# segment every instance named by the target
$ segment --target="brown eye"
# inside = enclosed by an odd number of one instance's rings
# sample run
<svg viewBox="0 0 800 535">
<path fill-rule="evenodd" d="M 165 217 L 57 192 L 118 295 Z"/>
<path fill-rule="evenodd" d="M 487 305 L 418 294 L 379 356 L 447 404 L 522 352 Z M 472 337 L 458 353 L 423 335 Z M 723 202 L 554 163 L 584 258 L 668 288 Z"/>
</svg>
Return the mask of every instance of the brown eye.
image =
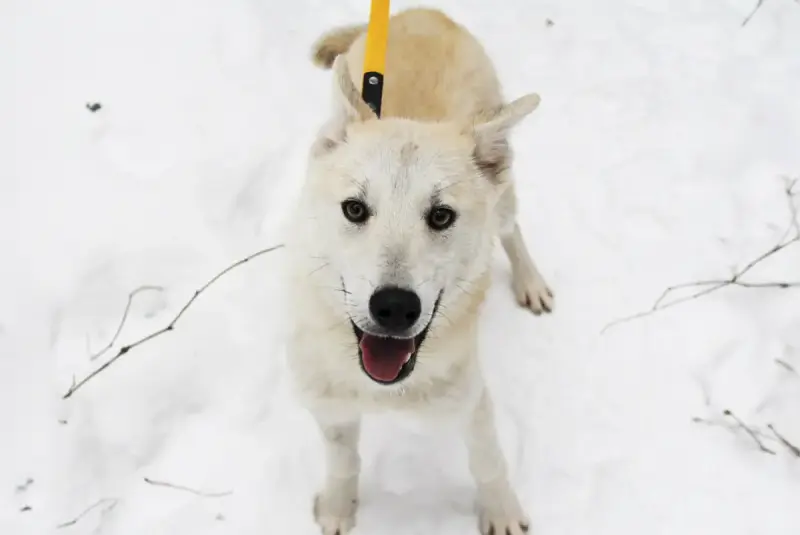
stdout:
<svg viewBox="0 0 800 535">
<path fill-rule="evenodd" d="M 360 224 L 365 222 L 369 217 L 370 213 L 366 205 L 361 201 L 354 199 L 348 199 L 341 203 L 342 210 L 344 215 L 350 222 Z"/>
<path fill-rule="evenodd" d="M 427 216 L 427 223 L 430 228 L 436 231 L 442 231 L 452 226 L 456 219 L 456 214 L 451 208 L 440 206 L 430 210 Z"/>
</svg>

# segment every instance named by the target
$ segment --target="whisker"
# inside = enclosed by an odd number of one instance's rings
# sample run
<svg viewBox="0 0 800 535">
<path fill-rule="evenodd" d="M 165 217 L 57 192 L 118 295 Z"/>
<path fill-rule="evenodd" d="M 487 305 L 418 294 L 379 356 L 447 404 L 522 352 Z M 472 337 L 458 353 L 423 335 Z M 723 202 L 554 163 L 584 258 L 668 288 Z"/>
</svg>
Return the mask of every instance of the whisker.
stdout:
<svg viewBox="0 0 800 535">
<path fill-rule="evenodd" d="M 474 295 L 470 291 L 463 288 L 460 284 L 456 284 L 456 287 L 463 293 L 467 295 Z"/>
<path fill-rule="evenodd" d="M 325 268 L 330 266 L 330 262 L 326 262 L 321 265 L 313 270 L 308 274 L 310 276 Z"/>
<path fill-rule="evenodd" d="M 338 318 L 336 322 L 325 328 L 325 332 L 329 331 L 347 324 L 349 320 L 345 319 Z"/>
<path fill-rule="evenodd" d="M 457 180 L 450 183 L 444 186 L 438 184 L 434 191 L 434 195 L 437 195 L 442 192 L 452 187 L 465 182 L 469 179 L 460 179 L 462 180 Z"/>
<path fill-rule="evenodd" d="M 314 288 L 321 290 L 328 290 L 342 293 L 346 295 L 350 295 L 350 292 L 340 287 L 334 287 L 323 285 L 314 285 Z"/>
<path fill-rule="evenodd" d="M 374 283 L 364 275 L 359 275 L 359 279 L 360 278 L 366 282 L 371 286 L 373 290 L 377 288 L 376 284 Z"/>
</svg>

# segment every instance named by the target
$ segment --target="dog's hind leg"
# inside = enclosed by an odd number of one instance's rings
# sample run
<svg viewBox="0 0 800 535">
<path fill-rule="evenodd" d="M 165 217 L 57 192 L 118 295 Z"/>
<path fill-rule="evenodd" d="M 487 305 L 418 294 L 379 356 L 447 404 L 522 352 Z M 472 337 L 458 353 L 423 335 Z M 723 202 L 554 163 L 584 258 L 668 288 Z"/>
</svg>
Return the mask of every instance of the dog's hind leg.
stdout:
<svg viewBox="0 0 800 535">
<path fill-rule="evenodd" d="M 528 532 L 529 521 L 520 504 L 517 496 L 508 479 L 506 462 L 497 439 L 492 403 L 488 391 L 484 391 L 472 415 L 466 429 L 465 440 L 467 448 L 470 471 L 477 485 L 477 498 L 479 525 L 482 535 L 522 535 Z"/>
<path fill-rule="evenodd" d="M 358 500 L 358 481 L 361 461 L 358 451 L 358 444 L 360 433 L 360 419 L 333 422 L 318 413 L 314 415 L 322 432 L 326 456 L 326 475 L 323 489 L 315 496 L 313 510 L 315 520 L 322 530 L 323 535 L 345 535 L 354 527 Z"/>
<path fill-rule="evenodd" d="M 517 302 L 537 315 L 543 312 L 551 312 L 554 304 L 553 294 L 529 253 L 516 218 L 517 208 L 517 200 L 510 171 L 506 170 L 507 176 L 503 180 L 508 182 L 508 186 L 501 196 L 497 207 L 501 222 L 500 229 L 500 240 L 511 264 L 512 288 Z"/>
</svg>

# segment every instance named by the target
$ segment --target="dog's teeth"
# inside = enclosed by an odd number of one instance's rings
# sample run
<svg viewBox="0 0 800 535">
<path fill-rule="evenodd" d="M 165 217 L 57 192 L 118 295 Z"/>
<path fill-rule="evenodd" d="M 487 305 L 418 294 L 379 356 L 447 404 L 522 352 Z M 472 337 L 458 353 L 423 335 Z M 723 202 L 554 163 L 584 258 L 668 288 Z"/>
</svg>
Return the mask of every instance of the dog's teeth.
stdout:
<svg viewBox="0 0 800 535">
<path fill-rule="evenodd" d="M 412 355 L 410 352 L 405 358 L 404 363 L 404 364 L 409 362 Z"/>
</svg>

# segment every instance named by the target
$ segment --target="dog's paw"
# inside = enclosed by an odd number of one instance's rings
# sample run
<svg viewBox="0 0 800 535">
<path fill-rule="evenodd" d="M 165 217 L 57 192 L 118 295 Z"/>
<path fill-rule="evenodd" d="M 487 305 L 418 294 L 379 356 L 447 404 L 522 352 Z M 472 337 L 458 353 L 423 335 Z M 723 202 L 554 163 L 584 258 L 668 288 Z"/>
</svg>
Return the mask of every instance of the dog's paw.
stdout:
<svg viewBox="0 0 800 535">
<path fill-rule="evenodd" d="M 524 535 L 529 533 L 530 521 L 520 504 L 515 493 L 507 482 L 503 482 L 490 488 L 480 489 L 484 492 L 479 492 L 478 511 L 479 526 L 481 535 Z"/>
<path fill-rule="evenodd" d="M 480 533 L 483 535 L 526 535 L 529 531 L 530 521 L 520 508 L 516 508 L 516 510 L 508 511 L 504 511 L 500 509 L 482 509 L 479 513 L 479 519 Z"/>
<path fill-rule="evenodd" d="M 494 519 L 493 521 L 489 520 L 481 524 L 481 535 L 524 535 L 529 533 L 529 524 L 523 521 L 516 519 L 504 519 Z"/>
<path fill-rule="evenodd" d="M 553 293 L 541 275 L 528 273 L 529 274 L 517 273 L 512 280 L 512 287 L 517 301 L 521 306 L 530 310 L 534 314 L 539 316 L 542 312 L 549 313 L 553 310 L 554 302 L 554 298 Z"/>
<path fill-rule="evenodd" d="M 345 496 L 340 493 L 334 494 L 327 492 L 319 492 L 314 499 L 313 512 L 316 523 L 320 526 L 322 535 L 345 535 L 349 533 L 355 525 L 355 515 L 357 507 L 357 498 Z"/>
</svg>

